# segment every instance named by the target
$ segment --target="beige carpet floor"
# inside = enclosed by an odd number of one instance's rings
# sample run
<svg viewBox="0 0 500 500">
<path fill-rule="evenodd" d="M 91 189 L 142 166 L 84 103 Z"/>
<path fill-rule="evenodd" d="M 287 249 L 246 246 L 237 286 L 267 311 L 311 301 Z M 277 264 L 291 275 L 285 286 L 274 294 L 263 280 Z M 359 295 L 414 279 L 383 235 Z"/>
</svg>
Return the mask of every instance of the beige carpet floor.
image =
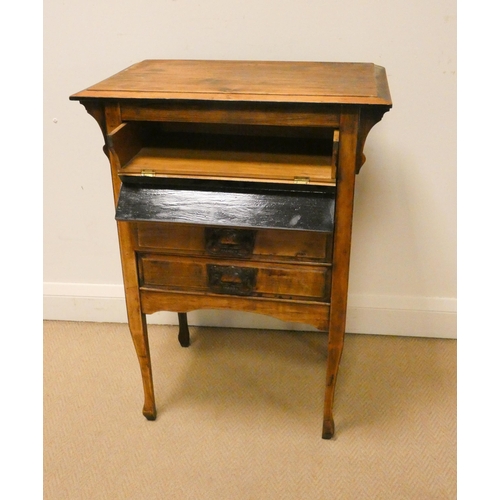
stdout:
<svg viewBox="0 0 500 500">
<path fill-rule="evenodd" d="M 336 437 L 331 441 L 321 439 L 322 411 L 326 340 L 323 333 L 201 328 L 191 327 L 192 345 L 187 349 L 179 347 L 176 327 L 149 326 L 158 419 L 151 423 L 142 416 L 142 388 L 137 360 L 126 325 L 48 321 L 44 323 L 44 498 L 48 500 L 143 499 L 221 500 L 328 499 L 352 500 L 456 499 L 456 340 L 347 335 L 337 387 L 335 409 Z"/>
</svg>

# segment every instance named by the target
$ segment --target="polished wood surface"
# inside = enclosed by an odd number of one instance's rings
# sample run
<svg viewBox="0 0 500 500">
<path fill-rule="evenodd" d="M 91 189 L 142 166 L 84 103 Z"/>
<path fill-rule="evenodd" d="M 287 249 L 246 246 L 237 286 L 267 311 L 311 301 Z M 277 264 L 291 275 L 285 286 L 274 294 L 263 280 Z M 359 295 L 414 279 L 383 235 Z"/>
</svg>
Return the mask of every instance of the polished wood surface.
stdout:
<svg viewBox="0 0 500 500">
<path fill-rule="evenodd" d="M 117 74 L 75 95 L 74 98 L 117 98 L 121 99 L 134 98 L 161 99 L 240 100 L 244 101 L 305 102 L 390 105 L 391 101 L 384 68 L 370 63 L 239 61 L 146 60 L 133 65 Z"/>
<path fill-rule="evenodd" d="M 303 127 L 307 126 L 322 127 L 333 127 L 338 126 L 340 118 L 340 106 L 335 104 L 285 103 L 267 102 L 217 101 L 211 100 L 207 101 L 199 100 L 189 101 L 176 99 L 144 101 L 140 99 L 123 100 L 121 107 L 122 120 L 129 122 L 140 121 L 170 123 L 183 123 L 229 125 L 233 126 L 248 125 L 253 127 L 269 125 L 287 127 Z M 86 99 L 87 103 L 92 100 Z"/>
<path fill-rule="evenodd" d="M 296 299 L 320 301 L 327 301 L 329 297 L 329 284 L 330 266 L 314 266 L 261 262 L 243 262 L 239 260 L 226 259 L 222 263 L 220 258 L 211 259 L 154 254 L 144 254 L 138 259 L 142 286 L 151 289 L 191 292 L 211 293 L 284 299 Z"/>
<path fill-rule="evenodd" d="M 235 295 L 225 295 L 197 293 L 190 293 L 161 290 L 157 288 L 150 288 L 143 286 L 141 290 L 141 309 L 144 314 L 151 314 L 162 311 L 187 312 L 202 309 L 224 309 L 262 314 L 277 318 L 286 322 L 297 322 L 311 325 L 322 331 L 327 331 L 329 322 L 329 304 L 324 302 L 304 301 L 288 299 L 274 299 L 263 297 L 247 297 Z M 147 402 L 152 394 L 147 393 Z"/>
<path fill-rule="evenodd" d="M 311 262 L 331 262 L 331 233 L 307 231 L 295 231 L 291 234 L 289 230 L 269 229 L 253 229 L 253 243 L 250 249 L 245 243 L 244 237 L 237 236 L 246 229 L 221 229 L 216 227 L 192 224 L 166 223 L 159 224 L 142 222 L 137 224 L 137 251 L 162 251 L 174 255 L 186 255 L 210 257 L 224 257 L 237 255 L 239 258 L 248 260 Z M 225 246 L 232 250 L 227 250 Z"/>
<path fill-rule="evenodd" d="M 322 437 L 329 440 L 334 434 L 333 408 L 335 388 L 344 342 L 355 178 L 365 160 L 363 150 L 367 134 L 392 106 L 385 69 L 369 63 L 343 63 L 147 60 L 133 66 L 69 98 L 80 101 L 100 126 L 110 162 L 129 326 L 141 369 L 144 393 L 143 415 L 154 421 L 156 412 L 146 315 L 165 310 L 179 313 L 179 342 L 184 348 L 190 345 L 187 312 L 199 309 L 228 309 L 260 313 L 288 321 L 306 323 L 328 332 L 328 344 Z"/>
</svg>

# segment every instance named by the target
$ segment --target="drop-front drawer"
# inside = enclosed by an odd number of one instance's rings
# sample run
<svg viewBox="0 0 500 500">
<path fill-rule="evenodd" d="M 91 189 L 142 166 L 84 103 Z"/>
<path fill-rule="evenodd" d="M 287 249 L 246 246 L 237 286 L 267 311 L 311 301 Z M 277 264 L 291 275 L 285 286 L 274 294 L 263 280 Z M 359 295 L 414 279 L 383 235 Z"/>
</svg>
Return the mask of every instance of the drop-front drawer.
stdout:
<svg viewBox="0 0 500 500">
<path fill-rule="evenodd" d="M 308 261 L 319 262 L 329 262 L 331 234 L 308 231 L 293 231 L 274 229 L 251 229 L 204 227 L 206 226 L 163 223 L 137 223 L 137 239 L 139 249 L 151 249 L 163 251 L 170 253 L 217 257 L 222 258 Z"/>
<path fill-rule="evenodd" d="M 139 256 L 139 265 L 141 284 L 142 288 L 157 288 L 166 290 L 230 295 L 326 301 L 329 295 L 330 271 L 329 266 L 301 265 L 290 265 L 264 262 L 224 261 L 199 258 L 187 258 L 179 256 L 169 256 L 149 254 Z"/>
</svg>

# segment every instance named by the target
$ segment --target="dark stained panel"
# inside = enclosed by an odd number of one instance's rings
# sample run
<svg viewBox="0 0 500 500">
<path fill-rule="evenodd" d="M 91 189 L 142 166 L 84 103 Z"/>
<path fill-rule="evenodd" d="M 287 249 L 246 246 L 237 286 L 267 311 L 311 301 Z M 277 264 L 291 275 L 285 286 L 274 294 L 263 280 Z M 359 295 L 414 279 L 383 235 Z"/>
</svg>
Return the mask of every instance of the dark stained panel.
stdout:
<svg viewBox="0 0 500 500">
<path fill-rule="evenodd" d="M 199 224 L 213 226 L 226 226 L 256 228 L 267 228 L 329 232 L 333 231 L 334 199 L 334 192 L 327 193 L 287 191 L 228 190 L 204 190 L 149 186 L 138 184 L 122 184 L 115 218 L 120 221 L 144 221 Z"/>
</svg>

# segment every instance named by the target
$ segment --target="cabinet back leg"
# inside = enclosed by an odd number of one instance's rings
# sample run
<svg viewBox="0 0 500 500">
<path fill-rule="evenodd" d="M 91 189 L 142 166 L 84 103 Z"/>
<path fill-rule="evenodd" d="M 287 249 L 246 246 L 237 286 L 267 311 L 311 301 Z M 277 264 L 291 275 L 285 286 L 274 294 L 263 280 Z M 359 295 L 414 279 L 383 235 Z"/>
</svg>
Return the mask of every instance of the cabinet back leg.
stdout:
<svg viewBox="0 0 500 500">
<path fill-rule="evenodd" d="M 187 319 L 187 313 L 183 313 L 179 312 L 178 314 L 179 322 L 179 331 L 178 338 L 179 342 L 182 347 L 190 347 L 190 336 Z"/>
</svg>

